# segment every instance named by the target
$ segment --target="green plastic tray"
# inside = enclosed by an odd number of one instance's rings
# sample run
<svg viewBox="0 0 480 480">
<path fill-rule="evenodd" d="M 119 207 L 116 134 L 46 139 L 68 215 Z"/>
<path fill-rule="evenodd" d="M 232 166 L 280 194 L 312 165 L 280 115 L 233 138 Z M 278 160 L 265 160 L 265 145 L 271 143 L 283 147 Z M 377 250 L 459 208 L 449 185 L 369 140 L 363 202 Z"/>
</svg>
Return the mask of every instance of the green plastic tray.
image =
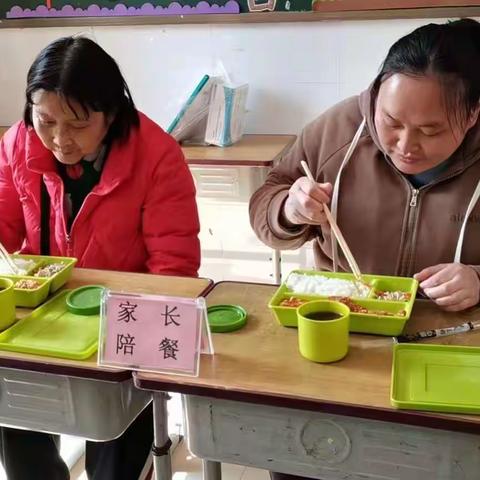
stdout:
<svg viewBox="0 0 480 480">
<path fill-rule="evenodd" d="M 0 334 L 0 350 L 4 350 L 78 360 L 87 359 L 96 352 L 98 346 L 99 326 L 99 315 L 76 315 L 68 311 L 66 305 L 66 297 L 71 290 L 64 290 L 15 324 Z"/>
<path fill-rule="evenodd" d="M 391 404 L 399 408 L 456 413 L 480 414 L 480 348 L 449 345 L 395 344 L 392 372 L 391 395 Z"/>
<path fill-rule="evenodd" d="M 412 278 L 368 275 L 362 275 L 363 279 L 373 287 L 368 298 L 364 299 L 350 297 L 356 303 L 370 310 L 381 310 L 396 314 L 403 310 L 406 314 L 401 316 L 351 313 L 350 318 L 350 332 L 365 333 L 390 336 L 396 336 L 401 334 L 411 314 L 419 282 Z M 277 290 L 268 304 L 278 322 L 284 326 L 291 327 L 297 327 L 297 311 L 296 307 L 281 306 L 280 303 L 285 299 L 293 297 L 308 301 L 327 298 L 329 297 L 309 294 L 297 294 L 288 289 L 284 282 Z M 375 298 L 375 290 L 392 291 L 402 291 L 411 295 L 409 302 L 379 300 Z M 290 273 L 297 273 L 311 275 L 320 275 L 331 278 L 354 280 L 353 274 L 347 273 L 337 273 L 306 270 L 295 270 Z"/>
<path fill-rule="evenodd" d="M 43 303 L 50 293 L 54 293 L 67 282 L 71 275 L 74 267 L 77 261 L 75 258 L 65 257 L 38 256 L 34 255 L 12 255 L 12 258 L 21 258 L 27 260 L 34 260 L 35 266 L 24 275 L 18 276 L 14 275 L 2 274 L 0 276 L 12 279 L 14 283 L 21 279 L 34 280 L 41 284 L 39 288 L 30 290 L 21 289 L 15 288 L 15 304 L 20 307 L 33 308 Z M 66 266 L 62 270 L 50 277 L 38 277 L 34 276 L 34 272 L 38 269 L 51 263 L 62 263 Z"/>
</svg>

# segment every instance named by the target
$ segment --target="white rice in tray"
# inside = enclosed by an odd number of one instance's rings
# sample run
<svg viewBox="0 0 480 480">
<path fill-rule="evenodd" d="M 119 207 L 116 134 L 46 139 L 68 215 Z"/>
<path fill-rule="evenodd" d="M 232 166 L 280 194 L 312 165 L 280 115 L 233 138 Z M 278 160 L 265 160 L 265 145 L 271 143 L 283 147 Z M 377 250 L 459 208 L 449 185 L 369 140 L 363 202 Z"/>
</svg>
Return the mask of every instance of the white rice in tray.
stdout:
<svg viewBox="0 0 480 480">
<path fill-rule="evenodd" d="M 351 280 L 327 277 L 322 275 L 311 275 L 295 273 L 291 273 L 287 279 L 286 284 L 287 288 L 293 292 L 299 294 L 310 294 L 322 296 L 337 296 L 346 297 L 367 298 L 371 288 L 360 282 Z"/>
<path fill-rule="evenodd" d="M 18 267 L 20 275 L 25 275 L 29 270 L 35 266 L 36 262 L 32 260 L 27 260 L 19 258 L 12 258 L 16 266 Z M 11 269 L 3 259 L 0 259 L 0 274 L 12 274 Z"/>
</svg>

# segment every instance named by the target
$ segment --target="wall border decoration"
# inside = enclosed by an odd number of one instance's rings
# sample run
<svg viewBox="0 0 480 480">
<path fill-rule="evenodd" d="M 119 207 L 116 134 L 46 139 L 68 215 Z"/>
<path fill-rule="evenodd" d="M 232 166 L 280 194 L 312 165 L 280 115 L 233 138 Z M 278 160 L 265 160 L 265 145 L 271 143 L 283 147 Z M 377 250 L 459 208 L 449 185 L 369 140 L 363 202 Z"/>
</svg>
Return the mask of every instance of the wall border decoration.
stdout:
<svg viewBox="0 0 480 480">
<path fill-rule="evenodd" d="M 85 17 L 120 17 L 145 16 L 207 14 L 235 14 L 240 13 L 240 7 L 236 0 L 228 0 L 225 5 L 211 4 L 202 0 L 196 6 L 184 5 L 175 1 L 164 7 L 159 5 L 155 6 L 150 3 L 146 3 L 138 7 L 132 6 L 128 7 L 122 3 L 116 4 L 113 8 L 101 7 L 95 4 L 88 5 L 86 8 L 76 7 L 69 5 L 64 6 L 58 9 L 50 5 L 53 1 L 49 0 L 46 5 L 40 5 L 33 9 L 19 6 L 14 6 L 4 15 L 8 19 L 33 18 L 62 18 Z"/>
<path fill-rule="evenodd" d="M 353 20 L 429 18 L 445 18 L 471 16 L 480 17 L 480 0 L 0 0 L 0 28 L 17 28 L 79 26 L 111 26 L 214 23 L 263 23 L 319 21 L 328 20 Z"/>
<path fill-rule="evenodd" d="M 318 12 L 364 11 L 375 10 L 410 9 L 449 7 L 457 7 L 480 6 L 480 0 L 312 0 L 312 10 Z"/>
</svg>

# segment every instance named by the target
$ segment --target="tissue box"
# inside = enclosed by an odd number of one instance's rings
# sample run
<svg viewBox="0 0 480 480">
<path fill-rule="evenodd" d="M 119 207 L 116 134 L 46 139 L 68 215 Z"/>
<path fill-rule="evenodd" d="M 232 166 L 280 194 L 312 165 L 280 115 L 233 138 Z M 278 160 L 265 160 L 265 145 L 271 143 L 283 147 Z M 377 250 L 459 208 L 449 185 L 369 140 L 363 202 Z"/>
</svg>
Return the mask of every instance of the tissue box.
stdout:
<svg viewBox="0 0 480 480">
<path fill-rule="evenodd" d="M 227 146 L 231 145 L 240 139 L 243 135 L 245 119 L 245 107 L 248 90 L 247 84 L 236 87 L 218 83 L 214 87 L 211 98 L 205 135 L 205 143 L 221 146 Z"/>
</svg>

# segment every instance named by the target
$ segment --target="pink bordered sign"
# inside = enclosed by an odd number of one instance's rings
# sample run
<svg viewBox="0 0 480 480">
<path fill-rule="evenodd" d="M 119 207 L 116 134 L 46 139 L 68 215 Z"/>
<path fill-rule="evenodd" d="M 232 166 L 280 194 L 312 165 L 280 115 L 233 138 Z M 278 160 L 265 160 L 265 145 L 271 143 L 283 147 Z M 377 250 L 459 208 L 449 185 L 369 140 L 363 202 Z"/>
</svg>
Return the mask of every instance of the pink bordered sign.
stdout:
<svg viewBox="0 0 480 480">
<path fill-rule="evenodd" d="M 99 365 L 117 368 L 198 376 L 200 353 L 214 354 L 207 318 L 205 298 L 201 297 L 193 299 L 188 298 L 113 292 L 106 289 L 102 299 L 98 361 Z"/>
</svg>

